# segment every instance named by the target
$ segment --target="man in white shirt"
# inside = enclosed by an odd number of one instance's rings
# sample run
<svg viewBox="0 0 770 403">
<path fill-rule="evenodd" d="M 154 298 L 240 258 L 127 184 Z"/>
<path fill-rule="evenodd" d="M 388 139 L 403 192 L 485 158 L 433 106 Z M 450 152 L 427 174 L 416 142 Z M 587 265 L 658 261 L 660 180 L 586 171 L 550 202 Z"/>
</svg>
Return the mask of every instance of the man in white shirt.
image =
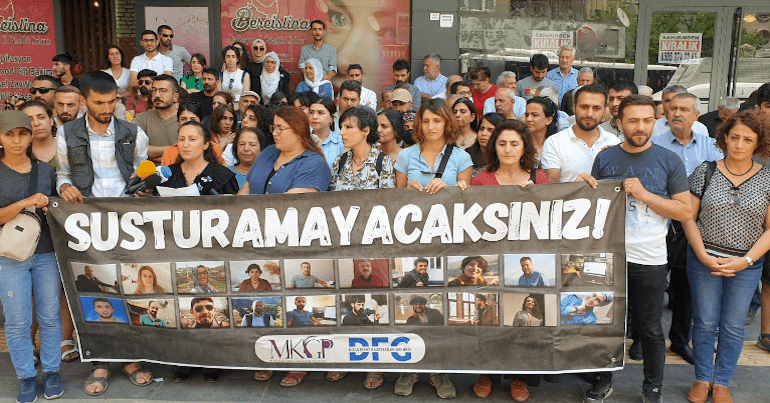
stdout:
<svg viewBox="0 0 770 403">
<path fill-rule="evenodd" d="M 673 85 L 663 89 L 662 94 L 662 100 L 664 115 L 665 116 L 657 120 L 652 135 L 655 136 L 666 132 L 670 129 L 668 121 L 666 117 L 668 106 L 672 98 L 676 95 L 682 93 L 688 93 L 688 90 L 684 87 L 680 85 Z M 699 134 L 703 134 L 709 136 L 708 128 L 702 123 L 696 120 L 692 126 L 692 131 Z"/>
<path fill-rule="evenodd" d="M 541 163 L 551 183 L 575 181 L 580 174 L 589 175 L 595 157 L 603 148 L 621 143 L 618 137 L 608 133 L 599 127 L 599 123 L 604 111 L 607 99 L 607 91 L 597 83 L 577 89 L 575 93 L 575 111 L 576 123 L 546 139 L 542 152 Z"/>
<path fill-rule="evenodd" d="M 348 80 L 356 81 L 361 84 L 360 105 L 370 107 L 373 111 L 377 111 L 377 96 L 375 92 L 363 86 L 363 81 L 365 77 L 365 74 L 361 65 L 359 64 L 351 64 L 348 68 Z"/>
<path fill-rule="evenodd" d="M 173 63 L 172 59 L 160 53 L 158 49 L 159 45 L 158 36 L 153 30 L 146 30 L 141 33 L 141 44 L 146 52 L 133 58 L 130 65 L 130 82 L 129 87 L 133 90 L 139 86 L 137 76 L 140 71 L 144 69 L 149 69 L 155 71 L 158 75 L 165 74 L 173 76 Z"/>
</svg>

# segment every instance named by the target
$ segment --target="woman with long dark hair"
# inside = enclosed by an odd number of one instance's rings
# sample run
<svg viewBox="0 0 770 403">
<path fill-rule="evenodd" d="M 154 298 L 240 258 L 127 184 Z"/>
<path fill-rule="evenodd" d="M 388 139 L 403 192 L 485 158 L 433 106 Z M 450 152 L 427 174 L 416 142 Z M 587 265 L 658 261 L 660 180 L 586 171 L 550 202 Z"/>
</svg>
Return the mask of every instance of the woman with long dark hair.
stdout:
<svg viewBox="0 0 770 403">
<path fill-rule="evenodd" d="M 379 140 L 379 149 L 389 155 L 393 162 L 396 162 L 399 154 L 403 149 L 401 145 L 403 141 L 404 132 L 403 119 L 401 113 L 393 110 L 384 109 L 377 114 L 377 119 L 380 137 Z"/>
<path fill-rule="evenodd" d="M 539 166 L 545 139 L 559 131 L 556 105 L 550 99 L 542 97 L 534 97 L 527 102 L 527 106 L 523 121 L 529 129 L 535 148 L 535 159 Z"/>
<path fill-rule="evenodd" d="M 547 175 L 540 169 L 536 168 L 535 153 L 535 146 L 527 126 L 518 120 L 505 120 L 497 126 L 489 140 L 485 152 L 486 168 L 474 177 L 472 185 L 516 185 L 524 187 L 534 184 L 544 184 L 548 183 Z"/>
<path fill-rule="evenodd" d="M 191 56 L 190 67 L 190 72 L 183 77 L 180 84 L 187 92 L 191 94 L 197 92 L 203 91 L 202 73 L 207 64 L 205 56 L 200 53 L 196 53 Z"/>
<path fill-rule="evenodd" d="M 105 58 L 106 63 L 106 67 L 103 71 L 111 75 L 114 79 L 118 87 L 120 95 L 125 98 L 129 97 L 132 94 L 128 94 L 129 87 L 130 71 L 126 66 L 124 53 L 121 48 L 115 45 L 108 46 Z"/>
</svg>

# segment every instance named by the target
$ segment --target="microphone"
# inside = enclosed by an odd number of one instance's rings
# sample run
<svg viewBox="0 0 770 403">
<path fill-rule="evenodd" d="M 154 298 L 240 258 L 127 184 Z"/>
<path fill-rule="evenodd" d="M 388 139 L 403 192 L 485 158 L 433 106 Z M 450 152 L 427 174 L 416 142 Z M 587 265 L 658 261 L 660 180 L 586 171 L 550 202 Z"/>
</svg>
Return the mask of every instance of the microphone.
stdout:
<svg viewBox="0 0 770 403">
<path fill-rule="evenodd" d="M 212 177 L 209 176 L 200 178 L 199 190 L 202 195 L 220 195 L 213 187 L 213 182 Z"/>
<path fill-rule="evenodd" d="M 134 177 L 129 182 L 126 189 L 125 194 L 134 194 L 142 187 L 144 180 L 154 174 L 156 170 L 156 165 L 152 161 L 146 160 L 139 164 L 139 165 L 136 169 L 136 173 Z"/>
<path fill-rule="evenodd" d="M 167 166 L 159 166 L 156 170 L 153 175 L 149 176 L 144 182 L 144 186 L 137 191 L 153 190 L 161 184 L 166 182 L 172 175 L 171 169 Z"/>
</svg>

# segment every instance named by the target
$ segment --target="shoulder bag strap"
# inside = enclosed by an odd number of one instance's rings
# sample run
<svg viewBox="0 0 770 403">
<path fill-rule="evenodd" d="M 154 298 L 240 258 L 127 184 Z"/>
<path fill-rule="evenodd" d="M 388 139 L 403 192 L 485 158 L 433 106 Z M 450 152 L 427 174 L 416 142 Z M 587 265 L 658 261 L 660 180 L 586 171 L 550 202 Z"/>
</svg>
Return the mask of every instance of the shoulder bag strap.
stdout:
<svg viewBox="0 0 770 403">
<path fill-rule="evenodd" d="M 707 162 L 707 169 L 704 176 L 704 182 L 701 191 L 701 200 L 709 184 L 716 169 L 717 165 L 718 164 L 714 161 L 711 161 Z"/>
<path fill-rule="evenodd" d="M 454 145 L 450 144 L 447 144 L 447 149 L 440 162 L 438 169 L 435 174 L 435 178 L 442 178 L 445 169 L 452 152 Z"/>
<path fill-rule="evenodd" d="M 31 168 L 29 182 L 29 186 L 27 190 L 28 196 L 26 197 L 30 197 L 37 193 L 38 171 L 38 161 L 33 159 L 31 162 Z"/>
<path fill-rule="evenodd" d="M 538 169 L 537 168 L 533 168 L 530 173 L 530 180 L 531 180 L 533 184 L 537 184 L 537 173 Z"/>
<path fill-rule="evenodd" d="M 340 175 L 343 171 L 343 170 L 348 158 L 348 154 L 346 150 L 341 156 L 339 162 L 338 166 L 338 170 L 337 174 Z"/>
<path fill-rule="evenodd" d="M 378 177 L 381 173 L 383 167 L 383 163 L 385 154 L 384 152 L 380 152 L 377 157 L 376 162 L 375 168 L 378 175 Z"/>
</svg>

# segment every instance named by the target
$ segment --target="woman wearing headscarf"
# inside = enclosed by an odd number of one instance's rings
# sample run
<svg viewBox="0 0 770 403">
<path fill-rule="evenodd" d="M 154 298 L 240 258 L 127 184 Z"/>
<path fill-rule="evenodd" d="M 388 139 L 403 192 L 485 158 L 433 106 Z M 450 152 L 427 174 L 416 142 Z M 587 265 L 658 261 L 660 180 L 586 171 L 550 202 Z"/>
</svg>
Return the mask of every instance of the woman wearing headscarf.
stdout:
<svg viewBox="0 0 770 403">
<path fill-rule="evenodd" d="M 272 96 L 277 92 L 281 92 L 285 94 L 290 93 L 289 85 L 290 75 L 280 65 L 280 60 L 277 54 L 271 51 L 265 55 L 261 71 L 257 79 L 252 85 L 252 90 L 259 94 L 264 104 L 268 104 Z"/>
<path fill-rule="evenodd" d="M 204 293 L 213 293 L 217 292 L 216 288 L 210 284 L 210 280 L 208 268 L 202 265 L 195 267 L 193 279 L 194 285 L 192 291 L 193 294 Z"/>
<path fill-rule="evenodd" d="M 297 85 L 295 93 L 312 92 L 322 97 L 334 99 L 334 93 L 332 85 L 328 80 L 323 80 L 323 69 L 320 61 L 316 59 L 312 58 L 307 60 L 306 59 L 304 70 L 304 81 L 302 81 Z"/>
</svg>

